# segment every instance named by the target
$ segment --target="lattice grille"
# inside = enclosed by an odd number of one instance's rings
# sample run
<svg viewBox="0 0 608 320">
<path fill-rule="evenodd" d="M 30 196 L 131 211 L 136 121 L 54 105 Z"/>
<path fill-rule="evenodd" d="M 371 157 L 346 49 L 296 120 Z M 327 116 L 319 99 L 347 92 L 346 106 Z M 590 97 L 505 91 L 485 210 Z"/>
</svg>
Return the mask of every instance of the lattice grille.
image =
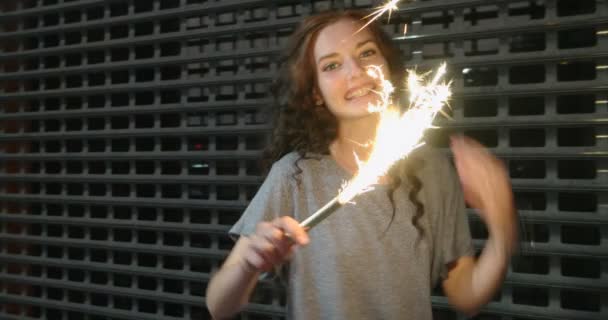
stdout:
<svg viewBox="0 0 608 320">
<path fill-rule="evenodd" d="M 211 272 L 217 268 L 233 244 L 226 234 L 262 182 L 256 163 L 269 129 L 262 110 L 268 104 L 267 85 L 277 69 L 276 56 L 301 16 L 332 7 L 369 7 L 372 1 L 309 1 L 79 0 L 11 0 L 0 3 L 0 89 L 1 166 L 0 219 L 0 317 L 8 319 L 132 319 L 207 319 L 203 295 Z M 503 289 L 478 319 L 601 319 L 608 318 L 607 205 L 607 114 L 608 5 L 603 1 L 538 0 L 526 1 L 431 0 L 403 4 L 387 27 L 402 48 L 408 65 L 424 69 L 447 59 L 454 81 L 453 121 L 439 121 L 442 128 L 428 139 L 440 147 L 447 146 L 447 133 L 462 132 L 474 136 L 507 161 L 521 215 L 522 253 L 514 261 Z M 263 283 L 242 318 L 252 319 L 283 318 L 285 301 L 283 289 Z M 473 211 L 469 216 L 476 245 L 480 248 L 488 233 Z M 434 298 L 436 319 L 456 319 L 439 291 Z M 401 34 L 406 23 L 409 33 Z"/>
</svg>

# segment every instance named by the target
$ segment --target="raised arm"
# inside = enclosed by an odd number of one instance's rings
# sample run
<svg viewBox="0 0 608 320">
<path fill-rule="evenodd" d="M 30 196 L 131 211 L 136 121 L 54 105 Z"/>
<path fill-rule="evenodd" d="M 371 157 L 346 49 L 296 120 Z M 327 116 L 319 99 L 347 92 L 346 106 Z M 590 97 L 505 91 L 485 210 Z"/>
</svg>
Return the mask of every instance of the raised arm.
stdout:
<svg viewBox="0 0 608 320">
<path fill-rule="evenodd" d="M 455 159 L 455 163 L 462 186 L 466 202 L 472 207 L 478 210 L 488 229 L 489 237 L 480 257 L 476 260 L 472 257 L 462 257 L 451 264 L 447 277 L 442 284 L 447 297 L 452 305 L 464 313 L 471 315 L 477 313 L 480 308 L 492 299 L 495 293 L 501 286 L 517 242 L 517 219 L 509 177 L 503 164 L 479 144 L 471 139 L 463 138 L 452 139 L 452 149 Z"/>
</svg>

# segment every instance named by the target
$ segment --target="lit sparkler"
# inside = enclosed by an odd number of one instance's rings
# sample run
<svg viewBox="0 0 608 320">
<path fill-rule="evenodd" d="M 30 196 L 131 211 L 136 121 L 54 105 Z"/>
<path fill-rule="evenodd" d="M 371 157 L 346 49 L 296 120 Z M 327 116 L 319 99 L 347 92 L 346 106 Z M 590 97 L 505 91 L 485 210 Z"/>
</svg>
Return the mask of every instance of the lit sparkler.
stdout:
<svg viewBox="0 0 608 320">
<path fill-rule="evenodd" d="M 310 229 L 323 220 L 336 210 L 359 194 L 366 191 L 384 175 L 395 162 L 404 157 L 420 145 L 420 141 L 426 129 L 433 127 L 432 121 L 446 103 L 451 94 L 448 83 L 439 83 L 446 71 L 445 63 L 438 68 L 432 80 L 426 83 L 422 82 L 425 78 L 414 71 L 408 73 L 407 85 L 410 96 L 408 110 L 401 114 L 391 103 L 390 96 L 394 89 L 388 80 L 385 80 L 380 68 L 372 65 L 368 70 L 369 75 L 379 80 L 381 84 L 380 101 L 378 105 L 370 105 L 367 109 L 371 112 L 380 112 L 380 119 L 375 138 L 369 158 L 363 163 L 359 163 L 359 170 L 353 179 L 349 181 L 339 194 L 323 207 L 299 224 L 304 228 Z"/>
</svg>

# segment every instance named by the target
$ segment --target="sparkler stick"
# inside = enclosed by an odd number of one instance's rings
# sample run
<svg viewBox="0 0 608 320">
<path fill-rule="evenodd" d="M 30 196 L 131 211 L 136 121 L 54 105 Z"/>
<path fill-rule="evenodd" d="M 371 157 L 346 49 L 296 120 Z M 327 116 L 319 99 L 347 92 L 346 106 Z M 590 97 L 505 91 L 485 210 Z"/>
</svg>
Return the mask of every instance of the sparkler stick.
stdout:
<svg viewBox="0 0 608 320">
<path fill-rule="evenodd" d="M 338 197 L 335 197 L 324 206 L 318 210 L 312 215 L 300 223 L 301 227 L 307 230 L 309 230 L 315 226 L 334 212 L 338 209 L 344 205 L 339 202 Z"/>
<path fill-rule="evenodd" d="M 372 151 L 366 162 L 360 163 L 358 172 L 336 196 L 324 206 L 299 224 L 304 228 L 311 229 L 357 195 L 369 190 L 371 185 L 377 182 L 378 178 L 385 174 L 394 163 L 422 144 L 419 143 L 426 129 L 431 128 L 433 119 L 446 103 L 451 93 L 448 84 L 438 84 L 447 71 L 445 62 L 437 70 L 432 80 L 427 83 L 422 82 L 424 77 L 413 71 L 409 71 L 407 84 L 410 95 L 409 109 L 401 115 L 391 103 L 390 96 L 394 89 L 390 82 L 384 79 L 380 67 L 372 65 L 368 70 L 368 74 L 372 77 L 379 79 L 382 88 L 379 105 L 371 105 L 367 107 L 370 112 L 380 112 L 380 119 Z"/>
</svg>

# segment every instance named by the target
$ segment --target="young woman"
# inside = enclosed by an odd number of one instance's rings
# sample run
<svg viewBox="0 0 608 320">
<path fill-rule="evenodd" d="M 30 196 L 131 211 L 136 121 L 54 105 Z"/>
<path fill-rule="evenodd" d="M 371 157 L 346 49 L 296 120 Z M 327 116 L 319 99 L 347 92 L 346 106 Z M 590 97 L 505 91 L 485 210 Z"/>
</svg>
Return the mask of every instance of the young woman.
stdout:
<svg viewBox="0 0 608 320">
<path fill-rule="evenodd" d="M 273 88 L 278 110 L 273 141 L 266 154 L 273 164 L 264 183 L 240 219 L 230 231 L 240 236 L 228 258 L 209 284 L 206 297 L 208 309 L 216 319 L 228 318 L 239 312 L 247 303 L 261 273 L 281 266 L 288 278 L 288 317 L 294 319 L 431 319 L 431 290 L 440 282 L 451 304 L 462 312 L 473 314 L 492 297 L 501 284 L 516 241 L 516 220 L 509 179 L 501 163 L 474 141 L 460 137 L 452 139 L 451 147 L 455 157 L 456 173 L 448 160 L 428 148 L 421 148 L 380 179 L 374 189 L 356 198 L 356 205 L 347 205 L 308 232 L 297 224 L 334 197 L 343 183 L 357 171 L 356 158 L 367 160 L 370 150 L 364 143 L 374 138 L 379 116 L 367 111 L 367 104 L 377 102 L 379 83 L 366 74 L 366 66 L 377 65 L 399 86 L 403 80 L 403 70 L 398 50 L 378 25 L 372 24 L 358 33 L 364 14 L 351 11 L 333 11 L 306 18 L 292 36 L 279 76 Z M 465 212 L 464 200 L 472 207 L 478 209 L 487 226 L 489 238 L 480 256 L 475 258 Z"/>
</svg>

